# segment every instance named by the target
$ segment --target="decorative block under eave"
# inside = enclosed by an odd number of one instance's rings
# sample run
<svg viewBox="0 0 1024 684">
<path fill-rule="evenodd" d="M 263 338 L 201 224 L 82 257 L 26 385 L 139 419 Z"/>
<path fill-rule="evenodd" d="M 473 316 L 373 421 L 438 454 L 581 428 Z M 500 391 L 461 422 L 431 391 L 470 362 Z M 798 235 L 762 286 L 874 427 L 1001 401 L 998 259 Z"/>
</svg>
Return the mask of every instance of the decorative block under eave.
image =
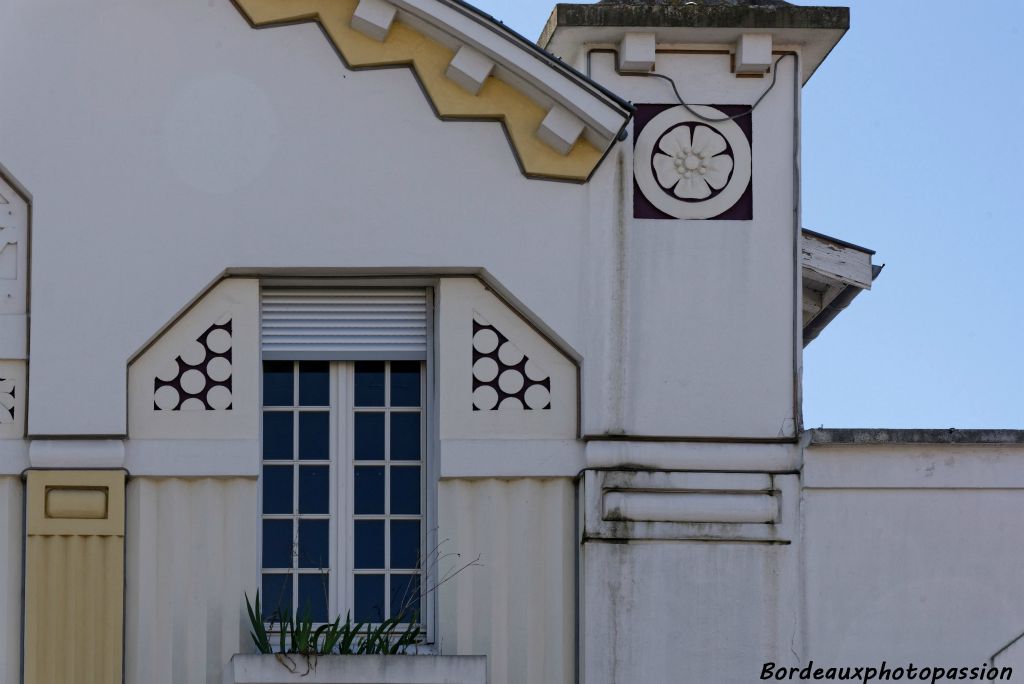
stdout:
<svg viewBox="0 0 1024 684">
<path fill-rule="evenodd" d="M 772 52 L 773 42 L 771 34 L 744 34 L 737 40 L 735 55 L 735 74 L 763 74 L 769 72 L 772 62 Z"/>
<path fill-rule="evenodd" d="M 555 105 L 550 109 L 540 125 L 536 133 L 539 139 L 563 155 L 568 154 L 583 131 L 584 125 L 582 121 L 561 106 Z"/>
<path fill-rule="evenodd" d="M 618 68 L 619 72 L 636 73 L 647 73 L 653 71 L 656 59 L 656 42 L 654 33 L 626 33 L 620 44 L 618 54 Z"/>
<path fill-rule="evenodd" d="M 494 68 L 494 62 L 489 59 L 479 52 L 463 44 L 454 56 L 446 70 L 446 76 L 468 92 L 474 95 L 478 94 L 484 83 Z"/>
<path fill-rule="evenodd" d="M 352 28 L 378 41 L 385 41 L 397 12 L 396 7 L 382 0 L 360 0 L 352 17 L 350 24 Z"/>
</svg>

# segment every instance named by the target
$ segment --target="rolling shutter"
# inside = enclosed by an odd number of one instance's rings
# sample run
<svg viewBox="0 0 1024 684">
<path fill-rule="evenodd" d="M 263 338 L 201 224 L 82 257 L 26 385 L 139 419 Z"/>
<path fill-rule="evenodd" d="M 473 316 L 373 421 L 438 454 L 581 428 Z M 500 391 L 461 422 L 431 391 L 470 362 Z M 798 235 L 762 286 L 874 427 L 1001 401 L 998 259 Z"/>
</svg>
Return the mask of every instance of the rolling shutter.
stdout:
<svg viewBox="0 0 1024 684">
<path fill-rule="evenodd" d="M 264 288 L 261 297 L 261 331 L 263 358 L 270 360 L 424 360 L 427 356 L 428 322 L 428 292 L 424 289 L 382 289 L 361 288 L 339 289 L 289 288 Z"/>
</svg>

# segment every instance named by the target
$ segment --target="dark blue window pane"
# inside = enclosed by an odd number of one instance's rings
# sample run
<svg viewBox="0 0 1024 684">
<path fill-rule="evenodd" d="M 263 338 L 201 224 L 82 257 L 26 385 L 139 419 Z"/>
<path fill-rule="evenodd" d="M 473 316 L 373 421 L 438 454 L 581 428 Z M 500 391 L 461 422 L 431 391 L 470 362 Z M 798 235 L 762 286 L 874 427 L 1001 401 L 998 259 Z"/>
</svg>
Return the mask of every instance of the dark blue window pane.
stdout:
<svg viewBox="0 0 1024 684">
<path fill-rule="evenodd" d="M 355 406 L 384 406 L 385 391 L 385 383 L 384 362 L 355 362 Z"/>
<path fill-rule="evenodd" d="M 356 467 L 354 481 L 354 513 L 358 515 L 365 514 L 384 514 L 385 475 L 383 466 L 372 466 L 370 467 Z"/>
<path fill-rule="evenodd" d="M 263 458 L 267 460 L 276 459 L 289 460 L 293 459 L 293 415 L 289 412 L 263 412 Z"/>
<path fill-rule="evenodd" d="M 265 406 L 291 406 L 293 402 L 293 363 L 289 361 L 265 361 L 263 365 L 263 402 Z"/>
<path fill-rule="evenodd" d="M 325 569 L 329 568 L 329 520 L 299 520 L 298 567 Z"/>
<path fill-rule="evenodd" d="M 390 575 L 391 591 L 390 599 L 391 617 L 401 618 L 401 622 L 423 622 L 420 613 L 420 577 L 417 573 L 413 575 Z"/>
<path fill-rule="evenodd" d="M 262 574 L 261 608 L 262 616 L 265 622 L 273 621 L 279 624 L 281 617 L 285 611 L 291 609 L 292 593 L 292 574 Z"/>
<path fill-rule="evenodd" d="M 414 467 L 392 467 L 391 472 L 391 489 L 390 514 L 420 514 L 420 467 Z"/>
<path fill-rule="evenodd" d="M 327 606 L 328 586 L 329 581 L 327 574 L 323 575 L 319 574 L 302 574 L 298 576 L 298 612 L 300 616 L 309 618 L 314 622 L 322 623 L 328 620 Z"/>
<path fill-rule="evenodd" d="M 373 412 L 369 413 L 360 412 L 354 415 L 354 457 L 358 460 L 384 460 L 384 421 L 384 413 Z"/>
<path fill-rule="evenodd" d="M 354 524 L 355 547 L 354 560 L 354 567 L 358 569 L 384 568 L 384 520 L 356 520 Z"/>
<path fill-rule="evenodd" d="M 299 512 L 303 514 L 329 514 L 329 502 L 330 482 L 328 466 L 302 466 L 299 470 Z"/>
<path fill-rule="evenodd" d="M 299 458 L 306 460 L 328 460 L 330 456 L 330 426 L 329 422 L 330 414 L 326 412 L 305 412 L 299 414 Z"/>
<path fill-rule="evenodd" d="M 354 580 L 354 600 L 353 621 L 358 622 L 382 622 L 384 618 L 384 587 L 385 579 L 384 575 L 355 575 Z"/>
<path fill-rule="evenodd" d="M 292 568 L 293 529 L 292 520 L 263 520 L 262 565 L 265 568 Z"/>
<path fill-rule="evenodd" d="M 391 362 L 391 406 L 404 407 L 420 406 L 420 361 L 410 362 Z"/>
<path fill-rule="evenodd" d="M 272 514 L 289 514 L 293 512 L 293 466 L 263 466 L 263 513 Z"/>
<path fill-rule="evenodd" d="M 330 391 L 329 362 L 299 362 L 299 390 L 300 406 L 327 406 L 331 403 L 329 397 Z"/>
<path fill-rule="evenodd" d="M 422 566 L 420 555 L 420 521 L 401 520 L 403 521 L 391 521 L 391 556 L 390 560 L 391 568 L 406 569 L 418 568 Z"/>
<path fill-rule="evenodd" d="M 392 460 L 419 460 L 421 443 L 420 436 L 420 413 L 391 413 L 391 427 L 390 431 L 391 441 L 391 452 L 390 456 Z"/>
</svg>

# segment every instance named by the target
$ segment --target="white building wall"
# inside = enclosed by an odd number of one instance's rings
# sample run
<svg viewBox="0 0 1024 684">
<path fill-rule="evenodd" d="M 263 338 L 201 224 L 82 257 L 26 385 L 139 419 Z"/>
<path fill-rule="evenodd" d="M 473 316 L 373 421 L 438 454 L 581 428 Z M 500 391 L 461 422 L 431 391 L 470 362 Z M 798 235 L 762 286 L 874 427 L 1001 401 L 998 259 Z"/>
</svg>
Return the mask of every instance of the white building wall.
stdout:
<svg viewBox="0 0 1024 684">
<path fill-rule="evenodd" d="M 227 268 L 318 267 L 337 269 L 483 267 L 574 347 L 586 336 L 579 319 L 581 291 L 579 249 L 587 186 L 525 179 L 499 124 L 491 122 L 443 122 L 437 119 L 408 69 L 349 72 L 313 23 L 255 31 L 229 1 L 141 2 L 128 5 L 110 2 L 84 10 L 74 4 L 15 3 L 4 23 L 3 50 L 0 71 L 7 105 L 0 127 L 5 164 L 33 194 L 31 434 L 123 434 L 125 430 L 124 365 L 149 337 Z M 70 337 L 89 363 L 67 350 Z M 66 392 L 70 381 L 88 392 Z"/>
<path fill-rule="evenodd" d="M 585 339 L 585 379 L 584 434 L 623 432 L 636 435 L 760 438 L 794 437 L 798 420 L 794 396 L 800 347 L 796 338 L 797 284 L 795 194 L 797 141 L 794 137 L 799 94 L 793 68 L 796 58 L 788 55 L 779 64 L 776 84 L 752 115 L 753 220 L 692 220 L 633 218 L 633 136 L 617 148 L 590 183 L 592 216 L 617 216 L 621 224 L 602 227 L 590 224 L 599 244 L 611 257 L 592 256 L 602 268 L 595 285 L 608 296 L 599 308 L 585 310 L 594 330 L 605 332 Z M 677 54 L 662 52 L 657 55 L 657 72 L 673 77 L 689 104 L 751 105 L 769 85 L 769 79 L 737 79 L 730 73 L 729 54 Z M 614 70 L 614 54 L 593 53 L 589 72 L 598 82 L 636 103 L 678 104 L 668 84 L 660 79 L 618 75 Z M 596 380 L 607 384 L 602 389 L 588 387 L 592 363 L 605 371 Z"/>
<path fill-rule="evenodd" d="M 800 643 L 795 549 L 791 546 L 758 544 L 644 541 L 626 543 L 586 543 L 583 555 L 586 570 L 583 599 L 584 681 L 588 684 L 617 684 L 627 682 L 756 682 L 763 661 L 798 663 L 791 649 Z"/>
<path fill-rule="evenodd" d="M 610 301 L 586 314 L 611 334 L 586 338 L 584 348 L 583 434 L 621 434 L 620 441 L 587 443 L 588 465 L 604 471 L 588 471 L 584 491 L 586 525 L 581 554 L 582 681 L 591 684 L 676 681 L 740 682 L 756 680 L 764 661 L 798 664 L 802 643 L 799 552 L 798 457 L 796 446 L 728 443 L 732 439 L 795 440 L 800 420 L 796 391 L 800 349 L 797 324 L 797 139 L 799 84 L 794 77 L 795 56 L 780 61 L 775 85 L 751 116 L 753 209 L 751 220 L 693 220 L 634 218 L 634 134 L 591 181 L 591 212 L 621 217 L 617 226 L 589 226 L 609 255 L 594 282 Z M 689 104 L 750 105 L 766 90 L 771 80 L 734 78 L 728 54 L 683 54 L 668 47 L 657 55 L 657 73 L 672 76 Z M 580 62 L 596 80 L 638 104 L 679 104 L 665 80 L 615 74 L 614 55 L 604 51 Z M 645 497 L 640 519 L 609 509 L 608 493 L 596 485 L 602 477 L 623 480 L 607 489 L 617 497 Z M 751 502 L 779 507 L 773 519 L 749 518 Z M 665 469 L 659 474 L 612 470 L 625 464 Z M 666 483 L 653 491 L 642 476 L 660 476 Z M 671 443 L 673 438 L 712 438 L 701 444 Z M 737 497 L 748 477 L 763 482 Z M 747 470 L 739 479 L 718 471 Z M 653 441 L 629 441 L 631 436 L 658 437 Z"/>
<path fill-rule="evenodd" d="M 488 654 L 489 684 L 572 684 L 575 668 L 574 609 L 575 584 L 574 546 L 574 485 L 570 478 L 504 479 L 442 480 L 438 492 L 440 554 L 446 556 L 440 566 L 441 577 L 479 557 L 479 566 L 469 567 L 439 587 L 439 647 L 444 655 Z"/>
<path fill-rule="evenodd" d="M 734 682 L 753 681 L 765 660 L 796 664 L 801 644 L 798 477 L 792 474 L 639 471 L 587 471 L 582 486 L 581 606 L 583 680 L 589 684 L 614 684 L 620 682 Z"/>
<path fill-rule="evenodd" d="M 891 446 L 813 447 L 806 451 L 804 504 L 807 619 L 806 657 L 823 662 L 864 665 L 895 664 L 979 666 L 1024 632 L 1024 595 L 1019 591 L 1024 564 L 1019 542 L 1024 533 L 1024 447 L 959 446 Z"/>
<path fill-rule="evenodd" d="M 0 682 L 19 682 L 21 662 L 22 571 L 23 525 L 23 485 L 20 477 L 0 477 Z"/>
<path fill-rule="evenodd" d="M 224 669 L 233 654 L 253 652 L 244 605 L 243 591 L 252 598 L 259 585 L 257 490 L 254 478 L 148 478 L 130 478 L 127 488 L 126 523 L 125 684 L 220 684 Z"/>
</svg>

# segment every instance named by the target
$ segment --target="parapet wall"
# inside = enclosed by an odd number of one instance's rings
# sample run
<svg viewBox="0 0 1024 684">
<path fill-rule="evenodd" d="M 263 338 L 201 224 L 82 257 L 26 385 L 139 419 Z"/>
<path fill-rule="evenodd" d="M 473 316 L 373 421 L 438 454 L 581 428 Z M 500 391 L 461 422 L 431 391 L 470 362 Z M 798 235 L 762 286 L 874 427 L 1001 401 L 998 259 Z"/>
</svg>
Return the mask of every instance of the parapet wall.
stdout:
<svg viewBox="0 0 1024 684">
<path fill-rule="evenodd" d="M 1024 631 L 1024 594 L 1019 590 L 1024 562 L 1020 541 L 1024 534 L 1024 452 L 1021 431 L 891 430 L 812 431 L 803 464 L 803 572 L 807 607 L 805 657 L 821 662 L 856 665 L 899 664 L 969 667 L 992 661 L 993 656 Z"/>
</svg>

